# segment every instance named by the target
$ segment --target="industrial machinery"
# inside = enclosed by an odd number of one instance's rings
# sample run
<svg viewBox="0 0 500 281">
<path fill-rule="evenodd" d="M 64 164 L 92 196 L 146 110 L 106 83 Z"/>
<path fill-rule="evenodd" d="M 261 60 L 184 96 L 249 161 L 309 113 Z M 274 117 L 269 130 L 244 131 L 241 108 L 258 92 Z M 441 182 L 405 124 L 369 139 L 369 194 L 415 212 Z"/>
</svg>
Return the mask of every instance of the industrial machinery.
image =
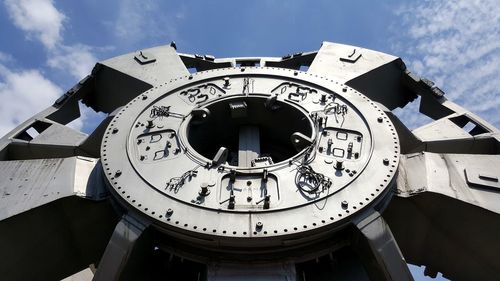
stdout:
<svg viewBox="0 0 500 281">
<path fill-rule="evenodd" d="M 400 58 L 371 50 L 324 41 L 319 51 L 273 57 L 214 58 L 208 55 L 192 55 L 177 53 L 175 43 L 120 56 L 97 63 L 92 73 L 55 101 L 53 105 L 23 123 L 0 140 L 0 280 L 58 280 L 91 266 L 96 280 L 413 280 L 406 263 L 426 266 L 426 275 L 435 276 L 439 272 L 454 280 L 498 280 L 500 273 L 500 134 L 498 130 L 474 114 L 447 100 L 443 92 L 431 82 L 410 72 Z M 64 126 L 80 116 L 79 102 L 108 115 L 89 136 Z M 419 98 L 420 112 L 435 121 L 411 131 L 391 112 Z"/>
</svg>

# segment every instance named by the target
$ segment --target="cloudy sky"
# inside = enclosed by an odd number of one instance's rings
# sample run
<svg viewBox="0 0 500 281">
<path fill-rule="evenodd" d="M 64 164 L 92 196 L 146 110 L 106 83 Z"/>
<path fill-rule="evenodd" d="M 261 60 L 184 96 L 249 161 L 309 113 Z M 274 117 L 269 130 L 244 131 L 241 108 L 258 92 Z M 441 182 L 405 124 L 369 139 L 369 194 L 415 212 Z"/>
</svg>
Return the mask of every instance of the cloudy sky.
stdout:
<svg viewBox="0 0 500 281">
<path fill-rule="evenodd" d="M 402 1 L 388 0 L 381 3 L 374 1 L 299 1 L 210 1 L 203 2 L 179 1 L 124 0 L 99 1 L 4 0 L 0 8 L 0 135 L 4 135 L 17 124 L 49 105 L 66 90 L 89 73 L 96 61 L 148 47 L 166 44 L 175 39 L 179 52 L 209 54 L 219 57 L 238 56 L 280 56 L 292 52 L 318 50 L 322 41 L 332 41 L 365 47 L 401 56 L 413 72 L 435 81 L 437 85 L 445 91 L 448 98 L 469 109 L 496 126 L 500 127 L 500 7 L 496 0 L 438 1 Z M 83 120 L 72 123 L 72 127 L 89 133 L 102 117 L 82 107 Z M 415 101 L 407 110 L 397 110 L 409 127 L 415 128 L 429 121 L 413 113 L 419 108 Z"/>
</svg>

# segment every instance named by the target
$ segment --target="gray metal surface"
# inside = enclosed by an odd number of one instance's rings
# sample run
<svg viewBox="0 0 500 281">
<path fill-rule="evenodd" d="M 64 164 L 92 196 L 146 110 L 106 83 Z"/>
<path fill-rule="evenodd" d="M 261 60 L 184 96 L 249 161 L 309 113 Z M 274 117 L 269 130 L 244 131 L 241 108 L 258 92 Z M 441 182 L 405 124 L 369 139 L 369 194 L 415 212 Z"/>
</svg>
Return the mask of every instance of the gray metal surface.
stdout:
<svg viewBox="0 0 500 281">
<path fill-rule="evenodd" d="M 7 261 L 0 265 L 2 280 L 60 280 L 91 265 L 95 280 L 302 280 L 412 280 L 406 262 L 427 266 L 425 273 L 434 277 L 437 272 L 456 280 L 496 280 L 499 275 L 500 243 L 499 189 L 500 135 L 498 130 L 477 116 L 446 99 L 443 92 L 430 81 L 412 74 L 398 57 L 353 46 L 324 42 L 319 51 L 286 55 L 280 58 L 264 57 L 221 58 L 177 53 L 175 44 L 142 50 L 97 63 L 92 73 L 69 90 L 50 107 L 27 120 L 0 140 L 0 257 Z M 412 101 L 421 97 L 420 111 L 436 121 L 411 132 L 391 111 Z M 64 126 L 79 116 L 78 101 L 97 111 L 108 113 L 108 117 L 88 136 Z"/>
</svg>

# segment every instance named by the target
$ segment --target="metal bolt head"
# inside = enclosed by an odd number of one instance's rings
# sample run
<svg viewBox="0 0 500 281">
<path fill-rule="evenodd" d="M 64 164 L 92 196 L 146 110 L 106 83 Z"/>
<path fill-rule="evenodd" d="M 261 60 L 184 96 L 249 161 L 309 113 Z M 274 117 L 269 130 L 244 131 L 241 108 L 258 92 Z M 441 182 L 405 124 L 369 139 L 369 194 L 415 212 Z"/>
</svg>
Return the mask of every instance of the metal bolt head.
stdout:
<svg viewBox="0 0 500 281">
<path fill-rule="evenodd" d="M 382 117 L 378 117 L 377 120 L 380 124 L 381 123 L 383 122 L 383 118 Z"/>
<path fill-rule="evenodd" d="M 142 95 L 142 100 L 146 100 L 147 99 L 147 95 L 142 94 L 144 95 Z"/>
<path fill-rule="evenodd" d="M 199 195 L 204 196 L 205 196 L 209 195 L 210 191 L 208 188 L 208 183 L 206 182 L 202 182 L 200 186 L 201 188 L 200 193 L 199 191 Z"/>
<path fill-rule="evenodd" d="M 326 95 L 327 94 L 323 94 L 322 93 L 320 102 L 322 103 L 326 103 L 326 98 L 327 100 Z"/>
<path fill-rule="evenodd" d="M 225 77 L 223 78 L 224 82 L 224 87 L 228 87 L 232 84 L 230 84 L 230 79 L 229 77 Z"/>
<path fill-rule="evenodd" d="M 120 130 L 118 128 L 114 128 L 112 131 L 113 134 L 115 134 Z"/>
<path fill-rule="evenodd" d="M 154 125 L 153 120 L 147 120 L 147 128 L 151 128 L 155 126 Z"/>
<path fill-rule="evenodd" d="M 383 164 L 385 165 L 389 165 L 389 159 L 388 158 L 384 158 L 383 160 Z"/>
<path fill-rule="evenodd" d="M 343 161 L 341 160 L 336 160 L 335 167 L 336 170 L 342 170 L 344 169 L 343 165 Z"/>
<path fill-rule="evenodd" d="M 348 207 L 348 202 L 344 200 L 344 201 L 341 202 L 341 207 L 345 209 L 346 208 Z"/>
<path fill-rule="evenodd" d="M 169 217 L 173 214 L 173 210 L 169 208 L 166 212 L 166 215 Z"/>
<path fill-rule="evenodd" d="M 259 222 L 256 223 L 256 227 L 258 230 L 262 229 L 263 225 L 263 223 L 259 221 Z"/>
<path fill-rule="evenodd" d="M 122 173 L 121 170 L 117 170 L 115 173 L 115 177 L 119 177 Z"/>
</svg>

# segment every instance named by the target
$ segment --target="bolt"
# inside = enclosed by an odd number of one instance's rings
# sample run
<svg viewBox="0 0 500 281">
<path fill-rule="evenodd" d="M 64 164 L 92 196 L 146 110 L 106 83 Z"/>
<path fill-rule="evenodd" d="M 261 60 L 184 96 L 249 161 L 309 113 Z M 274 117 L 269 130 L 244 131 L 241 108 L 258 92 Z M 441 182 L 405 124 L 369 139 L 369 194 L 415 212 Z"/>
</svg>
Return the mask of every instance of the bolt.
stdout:
<svg viewBox="0 0 500 281">
<path fill-rule="evenodd" d="M 344 200 L 344 201 L 341 202 L 341 207 L 345 209 L 348 207 L 348 202 Z"/>
<path fill-rule="evenodd" d="M 341 160 L 336 160 L 335 169 L 338 170 L 342 170 L 344 169 L 343 165 L 343 161 Z"/>
<path fill-rule="evenodd" d="M 142 96 L 142 100 L 146 100 L 147 98 L 147 96 L 143 94 Z"/>
<path fill-rule="evenodd" d="M 201 196 L 205 196 L 209 194 L 208 183 L 204 182 L 200 184 L 201 188 L 201 191 L 199 193 Z"/>
<path fill-rule="evenodd" d="M 224 80 L 224 84 L 223 86 L 227 88 L 228 86 L 229 88 L 231 84 L 230 82 L 230 78 L 228 77 L 224 77 L 223 80 Z"/>
<path fill-rule="evenodd" d="M 230 195 L 229 199 L 228 208 L 229 209 L 234 209 L 235 205 L 235 195 Z"/>
<path fill-rule="evenodd" d="M 119 177 L 122 173 L 121 170 L 117 170 L 115 173 L 115 177 Z"/>
<path fill-rule="evenodd" d="M 236 171 L 233 169 L 231 169 L 230 172 L 230 182 L 234 183 L 236 178 Z"/>
<path fill-rule="evenodd" d="M 383 122 L 383 118 L 382 117 L 378 117 L 377 120 L 380 124 L 381 123 Z"/>
<path fill-rule="evenodd" d="M 294 75 L 297 76 L 299 72 L 298 71 L 294 71 Z"/>
<path fill-rule="evenodd" d="M 329 140 L 328 138 L 327 145 L 327 151 L 331 151 L 331 149 L 333 142 L 331 138 Z"/>
<path fill-rule="evenodd" d="M 265 209 L 269 209 L 270 207 L 270 195 L 266 195 L 264 199 L 264 203 L 263 208 Z"/>
<path fill-rule="evenodd" d="M 252 197 L 250 196 L 248 196 L 247 199 L 248 202 L 251 202 L 252 201 Z"/>
<path fill-rule="evenodd" d="M 143 155 L 141 155 L 140 158 L 141 161 L 144 161 L 145 160 L 145 156 Z"/>
<path fill-rule="evenodd" d="M 343 92 L 347 92 L 347 88 L 345 86 L 342 90 Z"/>
<path fill-rule="evenodd" d="M 166 216 L 170 217 L 173 213 L 174 211 L 173 210 L 169 208 L 166 212 Z"/>
<path fill-rule="evenodd" d="M 120 130 L 118 128 L 114 128 L 112 131 L 113 134 L 115 134 Z"/>
<path fill-rule="evenodd" d="M 153 128 L 154 126 L 153 120 L 148 120 L 147 123 L 147 128 Z"/>
<path fill-rule="evenodd" d="M 259 222 L 256 223 L 256 228 L 257 230 L 261 230 L 263 226 L 263 223 L 259 221 Z"/>
<path fill-rule="evenodd" d="M 326 94 L 323 94 L 322 93 L 320 102 L 322 103 L 326 103 Z"/>
<path fill-rule="evenodd" d="M 383 164 L 387 166 L 388 164 L 389 166 L 389 159 L 388 158 L 384 158 L 383 160 Z"/>
<path fill-rule="evenodd" d="M 190 80 L 193 79 L 193 75 L 189 75 L 188 79 Z"/>
</svg>

